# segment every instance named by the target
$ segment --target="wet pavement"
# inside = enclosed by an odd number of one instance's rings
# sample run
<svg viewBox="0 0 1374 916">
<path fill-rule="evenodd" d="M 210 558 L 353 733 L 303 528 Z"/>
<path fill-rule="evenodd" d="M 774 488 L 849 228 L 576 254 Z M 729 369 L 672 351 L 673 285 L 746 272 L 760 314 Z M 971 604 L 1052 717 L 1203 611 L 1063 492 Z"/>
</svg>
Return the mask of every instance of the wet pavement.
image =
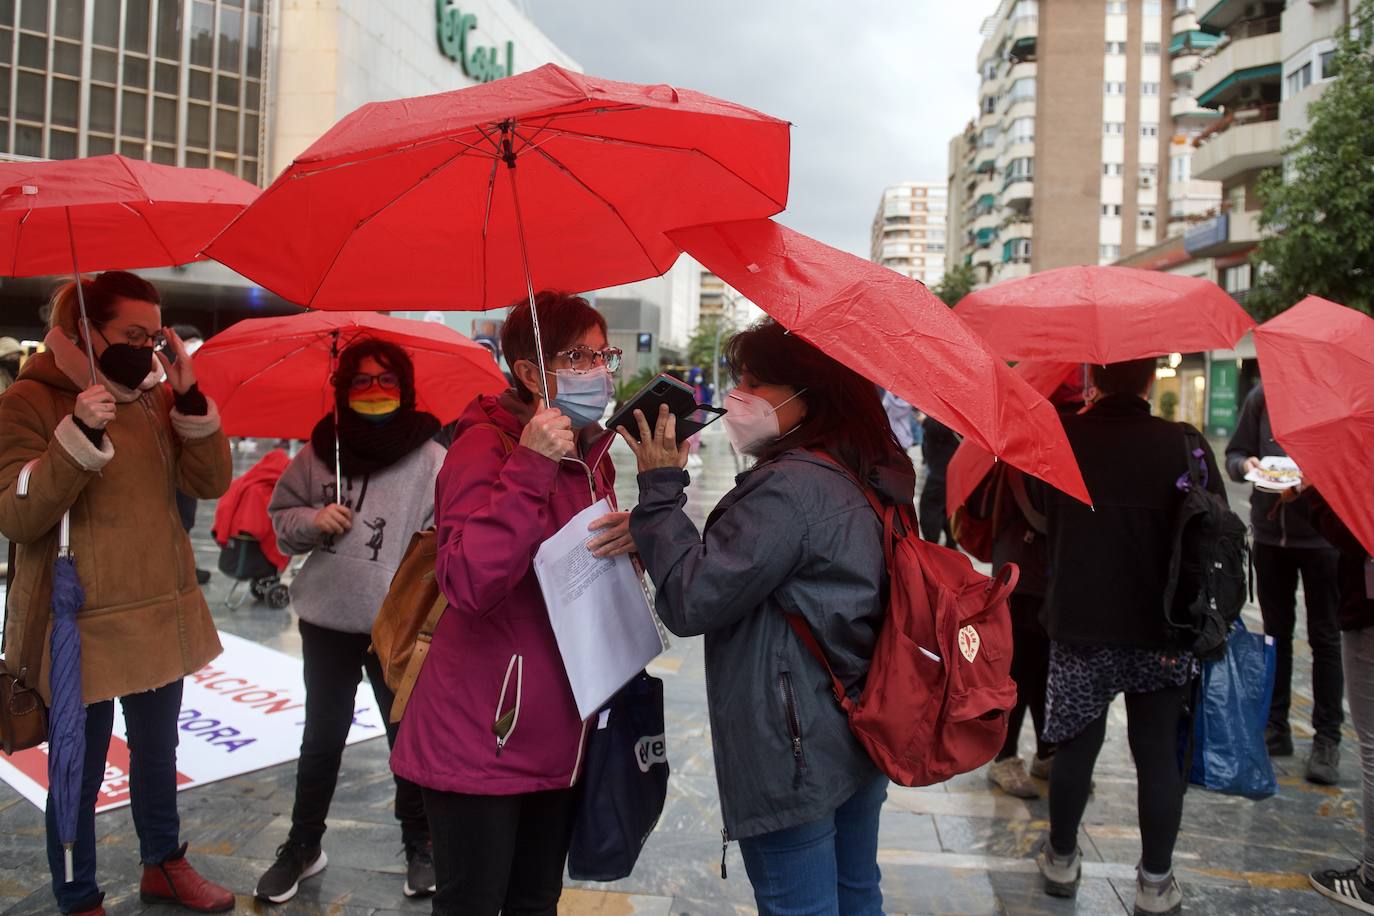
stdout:
<svg viewBox="0 0 1374 916">
<path fill-rule="evenodd" d="M 1133 771 L 1126 742 L 1124 710 L 1118 701 L 1095 775 L 1096 792 L 1085 817 L 1081 843 L 1087 861 L 1077 902 L 1055 900 L 1042 894 L 1032 857 L 1049 824 L 1046 800 L 1021 801 L 990 788 L 981 770 L 933 788 L 892 788 L 881 822 L 880 859 L 888 913 L 952 914 L 1131 913 L 1138 848 Z M 1295 757 L 1276 761 L 1281 791 L 1272 799 L 1256 802 L 1190 789 L 1175 860 L 1189 914 L 1350 913 L 1310 891 L 1305 875 L 1311 869 L 1354 862 L 1361 848 L 1357 749 L 1347 726 L 1338 787 L 1321 788 L 1302 780 L 1303 763 L 1310 741 L 1310 661 L 1300 625 L 1294 669 Z M 252 888 L 287 834 L 292 799 L 294 763 L 189 790 L 180 795 L 183 834 L 199 869 L 238 893 L 238 911 L 296 914 L 428 913 L 429 904 L 403 898 L 404 865 L 398 828 L 391 814 L 392 786 L 384 740 L 373 740 L 347 749 L 324 846 L 330 866 L 287 905 L 267 908 L 250 898 Z M 651 670 L 664 680 L 671 779 L 667 807 L 631 878 L 611 885 L 570 885 L 559 912 L 574 914 L 704 914 L 753 912 L 752 894 L 735 844 L 729 849 L 729 879 L 720 879 L 720 823 L 706 714 L 701 639 L 677 639 Z M 44 853 L 41 812 L 0 783 L 0 909 L 14 913 L 53 913 Z M 140 904 L 137 892 L 137 842 L 127 808 L 97 817 L 101 880 L 110 914 L 181 912 Z M 251 604 L 232 612 L 222 605 L 230 582 L 217 572 L 206 591 L 221 629 L 298 656 L 299 641 L 291 613 Z M 706 462 L 689 491 L 689 510 L 699 522 L 732 484 L 735 467 L 722 436 L 710 436 L 702 452 Z M 218 551 L 208 536 L 213 506 L 203 502 L 194 538 L 201 567 L 215 570 Z M 634 504 L 633 477 L 625 449 L 617 448 L 623 505 Z M 1245 512 L 1245 490 L 1233 488 L 1233 506 Z M 1021 738 L 1025 756 L 1033 752 L 1028 722 Z M 1250 607 L 1246 622 L 1260 630 L 1257 608 Z M 261 454 L 238 456 L 244 469 Z"/>
</svg>

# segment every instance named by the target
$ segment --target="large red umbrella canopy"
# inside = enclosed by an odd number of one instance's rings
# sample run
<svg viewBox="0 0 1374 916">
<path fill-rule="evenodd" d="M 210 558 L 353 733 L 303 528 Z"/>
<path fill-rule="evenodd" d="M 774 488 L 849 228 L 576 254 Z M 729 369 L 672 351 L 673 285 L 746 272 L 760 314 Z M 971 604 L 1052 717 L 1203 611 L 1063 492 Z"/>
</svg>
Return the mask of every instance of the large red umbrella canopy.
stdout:
<svg viewBox="0 0 1374 916">
<path fill-rule="evenodd" d="M 193 358 L 200 387 L 219 407 L 225 433 L 236 436 L 307 439 L 316 423 L 335 407 L 330 379 L 335 341 L 340 352 L 353 342 L 365 338 L 385 339 L 404 348 L 414 362 L 418 409 L 433 413 L 443 424 L 456 419 L 478 394 L 501 392 L 508 385 L 490 351 L 444 325 L 365 312 L 349 313 L 308 312 L 292 316 L 244 320 L 210 338 Z"/>
<path fill-rule="evenodd" d="M 528 293 L 517 221 L 517 198 L 532 287 L 581 291 L 657 276 L 669 268 L 680 252 L 663 234 L 665 229 L 709 221 L 771 215 L 786 207 L 790 132 L 787 122 L 693 91 L 610 81 L 550 66 L 454 92 L 366 105 L 346 117 L 308 149 L 210 246 L 206 253 L 288 300 L 321 309 L 485 309 L 505 306 Z"/>
<path fill-rule="evenodd" d="M 1339 517 L 1372 555 L 1374 551 L 1374 320 L 1363 313 L 1312 295 L 1255 329 L 1255 342 L 1273 434 L 1302 471 L 1305 482 L 1316 487 Z"/>
<path fill-rule="evenodd" d="M 204 245 L 258 196 L 256 186 L 217 170 L 172 167 L 111 155 L 83 159 L 0 164 L 0 276 L 27 276 L 74 273 L 73 248 L 81 271 L 173 266 L 197 260 Z"/>
<path fill-rule="evenodd" d="M 833 248 L 769 220 L 757 219 L 693 227 L 671 232 L 670 237 L 687 252 L 793 332 L 881 386 L 892 391 L 988 451 L 1087 503 L 1087 491 L 1058 417 L 1052 405 L 1022 380 L 924 285 L 878 265 Z"/>
<path fill-rule="evenodd" d="M 993 468 L 996 458 L 971 439 L 965 439 L 956 451 L 947 468 L 946 497 L 947 512 L 951 515 L 968 497 Z M 1049 363 L 1028 361 L 1017 364 L 1014 370 L 1036 392 L 1048 398 L 1062 385 L 1077 379 L 1081 385 L 1082 363 Z"/>
<path fill-rule="evenodd" d="M 1004 359 L 1106 364 L 1180 352 L 1193 352 L 1232 347 L 1255 325 L 1252 319 L 1228 294 L 1211 281 L 1154 271 L 1112 266 L 1073 266 L 1039 272 L 1026 277 L 1004 281 L 969 294 L 955 306 L 956 313 Z"/>
</svg>

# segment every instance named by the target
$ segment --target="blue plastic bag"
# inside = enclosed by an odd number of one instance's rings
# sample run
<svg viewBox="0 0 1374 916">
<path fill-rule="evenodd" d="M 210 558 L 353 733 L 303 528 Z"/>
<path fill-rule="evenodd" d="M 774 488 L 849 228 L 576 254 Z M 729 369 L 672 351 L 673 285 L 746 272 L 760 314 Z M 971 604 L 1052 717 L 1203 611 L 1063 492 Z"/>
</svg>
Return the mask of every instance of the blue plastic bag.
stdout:
<svg viewBox="0 0 1374 916">
<path fill-rule="evenodd" d="M 1264 738 L 1276 668 L 1276 649 L 1271 637 L 1248 632 L 1241 621 L 1237 619 L 1229 637 L 1226 653 L 1222 658 L 1203 665 L 1194 730 L 1194 748 L 1189 782 L 1214 791 L 1256 799 L 1268 798 L 1277 792 L 1277 784 Z"/>
</svg>

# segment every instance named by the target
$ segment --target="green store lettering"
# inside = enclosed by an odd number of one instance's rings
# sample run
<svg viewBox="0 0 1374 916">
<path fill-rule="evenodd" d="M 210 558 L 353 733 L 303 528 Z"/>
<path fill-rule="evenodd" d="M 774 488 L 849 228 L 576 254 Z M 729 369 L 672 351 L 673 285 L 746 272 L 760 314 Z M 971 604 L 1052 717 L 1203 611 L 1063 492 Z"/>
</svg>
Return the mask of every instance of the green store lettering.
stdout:
<svg viewBox="0 0 1374 916">
<path fill-rule="evenodd" d="M 435 0 L 438 47 L 445 56 L 459 63 L 465 75 L 480 82 L 487 82 L 510 75 L 513 71 L 514 41 L 506 41 L 504 65 L 500 60 L 497 46 L 481 47 L 469 47 L 469 37 L 477 26 L 477 18 L 474 14 L 462 12 L 453 0 Z"/>
</svg>

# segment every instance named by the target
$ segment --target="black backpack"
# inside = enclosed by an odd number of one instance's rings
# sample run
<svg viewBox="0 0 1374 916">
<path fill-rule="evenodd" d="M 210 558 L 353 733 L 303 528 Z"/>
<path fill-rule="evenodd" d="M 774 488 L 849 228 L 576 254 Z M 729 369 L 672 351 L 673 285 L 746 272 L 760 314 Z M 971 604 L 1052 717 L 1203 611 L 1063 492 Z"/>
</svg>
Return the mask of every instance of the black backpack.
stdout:
<svg viewBox="0 0 1374 916">
<path fill-rule="evenodd" d="M 1199 432 L 1189 424 L 1182 424 L 1188 471 L 1176 484 L 1185 495 L 1176 517 L 1168 578 L 1163 603 L 1166 629 L 1172 641 L 1204 661 L 1219 659 L 1225 652 L 1231 626 L 1240 615 L 1249 595 L 1250 552 L 1245 522 L 1231 510 L 1225 498 L 1208 491 L 1208 469 L 1203 461 L 1206 445 Z"/>
</svg>

